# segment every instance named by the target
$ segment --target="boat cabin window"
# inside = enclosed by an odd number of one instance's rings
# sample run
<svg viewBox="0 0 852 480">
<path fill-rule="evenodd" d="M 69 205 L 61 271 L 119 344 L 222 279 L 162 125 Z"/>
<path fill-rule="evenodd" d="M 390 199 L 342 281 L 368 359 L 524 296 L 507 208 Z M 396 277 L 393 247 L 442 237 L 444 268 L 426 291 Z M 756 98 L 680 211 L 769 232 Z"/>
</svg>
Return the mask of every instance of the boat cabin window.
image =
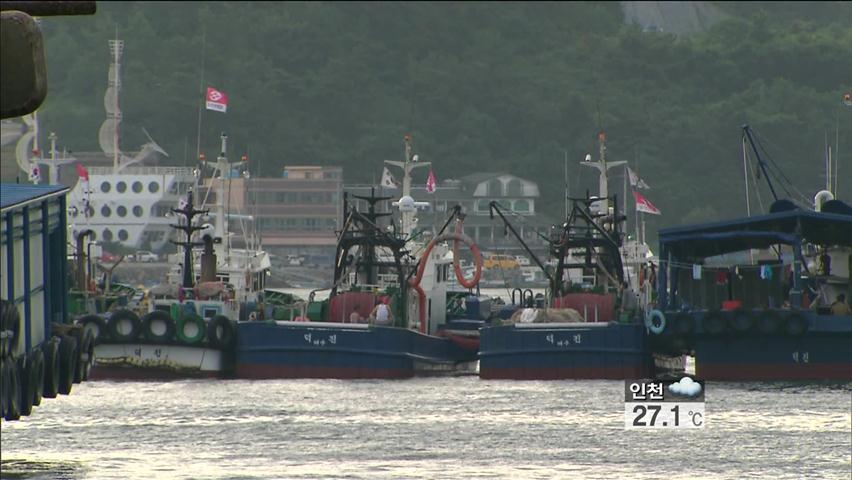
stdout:
<svg viewBox="0 0 852 480">
<path fill-rule="evenodd" d="M 154 310 L 157 311 L 161 311 L 165 312 L 170 313 L 170 306 L 168 305 L 155 305 Z"/>
<path fill-rule="evenodd" d="M 202 309 L 202 314 L 203 318 L 208 319 L 209 319 L 215 316 L 219 313 L 219 309 L 218 307 L 210 306 L 203 306 Z"/>
</svg>

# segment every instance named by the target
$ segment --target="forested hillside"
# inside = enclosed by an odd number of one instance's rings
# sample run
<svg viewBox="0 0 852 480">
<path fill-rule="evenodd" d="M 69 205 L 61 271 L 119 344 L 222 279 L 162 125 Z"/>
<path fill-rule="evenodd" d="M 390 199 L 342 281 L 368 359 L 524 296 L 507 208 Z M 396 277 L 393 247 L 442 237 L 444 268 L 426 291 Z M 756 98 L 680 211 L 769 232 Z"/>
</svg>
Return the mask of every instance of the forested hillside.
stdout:
<svg viewBox="0 0 852 480">
<path fill-rule="evenodd" d="M 852 3 L 721 3 L 729 18 L 703 33 L 682 38 L 625 25 L 619 3 L 423 3 L 99 2 L 95 17 L 44 18 L 50 93 L 41 111 L 43 124 L 73 150 L 97 150 L 97 130 L 104 117 L 103 102 L 109 59 L 107 41 L 117 35 L 125 41 L 122 97 L 124 149 L 136 149 L 144 140 L 144 126 L 178 164 L 194 156 L 204 51 L 204 85 L 219 88 L 231 97 L 228 113 L 204 112 L 201 149 L 215 152 L 219 132 L 226 129 L 237 152 L 247 151 L 265 175 L 277 175 L 284 164 L 343 164 L 346 182 L 367 181 L 381 174 L 381 160 L 400 157 L 403 133 L 411 131 L 422 159 L 432 161 L 438 180 L 481 171 L 506 171 L 539 181 L 545 198 L 538 207 L 558 216 L 562 210 L 564 156 L 569 158 L 572 191 L 594 186 L 592 172 L 577 165 L 587 152 L 596 154 L 595 132 L 607 130 L 609 160 L 629 160 L 652 187 L 647 196 L 665 215 L 650 220 L 649 229 L 744 213 L 741 124 L 752 124 L 774 159 L 801 192 L 810 197 L 823 183 L 823 151 L 826 134 L 834 145 L 836 125 L 840 126 L 840 197 L 852 198 L 852 107 L 841 107 L 841 95 L 852 87 Z"/>
</svg>

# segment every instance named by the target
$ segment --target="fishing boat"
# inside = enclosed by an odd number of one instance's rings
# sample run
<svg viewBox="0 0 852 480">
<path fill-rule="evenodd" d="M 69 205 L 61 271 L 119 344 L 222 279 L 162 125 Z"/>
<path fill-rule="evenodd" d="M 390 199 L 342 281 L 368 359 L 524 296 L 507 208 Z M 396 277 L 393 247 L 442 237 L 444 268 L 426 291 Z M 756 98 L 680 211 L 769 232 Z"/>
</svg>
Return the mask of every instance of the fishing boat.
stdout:
<svg viewBox="0 0 852 480">
<path fill-rule="evenodd" d="M 402 197 L 391 204 L 400 211 L 400 223 L 382 221 L 391 213 L 378 211 L 381 204 L 393 200 L 387 196 L 354 196 L 369 205 L 363 212 L 350 203 L 348 194 L 344 194 L 343 225 L 338 237 L 333 286 L 327 299 L 316 302 L 312 297 L 291 309 L 291 318 L 287 320 L 238 322 L 237 327 L 236 371 L 240 378 L 406 378 L 418 375 L 464 374 L 475 371 L 478 343 L 476 335 L 484 320 L 478 317 L 479 306 L 490 315 L 485 299 L 473 298 L 463 300 L 470 306 L 462 317 L 447 317 L 447 284 L 452 266 L 459 281 L 469 289 L 475 286 L 481 273 L 481 257 L 474 242 L 462 232 L 463 215 L 457 207 L 436 235 L 429 240 L 414 234 L 417 210 L 426 202 L 415 202 L 410 194 L 411 170 L 428 165 L 412 153 L 411 136 L 405 136 L 404 161 L 386 161 L 403 169 Z M 476 268 L 473 279 L 462 277 L 458 255 L 448 256 L 452 247 L 457 252 L 462 242 L 473 252 Z M 444 233 L 454 223 L 454 231 Z"/>
<path fill-rule="evenodd" d="M 622 225 L 627 218 L 618 208 L 617 195 L 608 196 L 608 170 L 626 162 L 607 162 L 605 155 L 605 136 L 602 131 L 598 136 L 600 156 L 598 161 L 592 161 L 590 154 L 582 164 L 599 170 L 599 195 L 592 197 L 572 199 L 572 206 L 563 225 L 553 229 L 549 240 L 551 257 L 556 261 L 554 269 L 547 268 L 523 242 L 497 202 L 491 202 L 491 216 L 500 218 L 548 278 L 547 295 L 537 298 L 525 292 L 501 311 L 501 321 L 482 328 L 480 343 L 480 377 L 484 379 L 621 379 L 650 377 L 656 372 L 646 327 L 641 320 L 643 310 L 638 293 L 628 280 L 626 265 L 643 265 L 648 250 L 644 248 L 624 248 Z"/>
<path fill-rule="evenodd" d="M 786 198 L 778 198 L 772 183 L 770 166 L 761 156 L 749 127 L 743 128 L 743 141 L 750 143 L 760 170 L 775 198 L 768 213 L 723 221 L 662 229 L 659 233 L 660 248 L 659 305 L 649 318 L 654 343 L 675 352 L 694 352 L 696 375 L 706 380 L 852 380 L 852 316 L 839 297 L 851 297 L 850 272 L 852 268 L 852 207 L 834 197 L 830 173 L 825 189 L 815 194 L 812 205 L 797 204 Z"/>
<path fill-rule="evenodd" d="M 194 191 L 189 191 L 185 202 L 172 210 L 178 221 L 171 226 L 183 234 L 183 240 L 174 242 L 183 250 L 169 257 L 169 261 L 173 266 L 164 282 L 151 288 L 145 301 L 140 304 L 144 314 L 119 305 L 104 314 L 92 314 L 81 317 L 77 322 L 96 332 L 95 365 L 91 374 L 94 379 L 111 378 L 132 379 L 204 377 L 218 377 L 232 375 L 234 368 L 234 347 L 237 321 L 258 318 L 262 319 L 265 311 L 264 296 L 265 281 L 271 265 L 269 255 L 259 248 L 233 248 L 228 227 L 228 218 L 233 216 L 225 209 L 225 177 L 242 167 L 242 162 L 227 162 L 227 136 L 222 133 L 220 154 L 213 168 L 213 182 L 218 184 L 215 212 L 195 207 Z M 215 220 L 213 224 L 205 222 L 211 215 Z"/>
</svg>

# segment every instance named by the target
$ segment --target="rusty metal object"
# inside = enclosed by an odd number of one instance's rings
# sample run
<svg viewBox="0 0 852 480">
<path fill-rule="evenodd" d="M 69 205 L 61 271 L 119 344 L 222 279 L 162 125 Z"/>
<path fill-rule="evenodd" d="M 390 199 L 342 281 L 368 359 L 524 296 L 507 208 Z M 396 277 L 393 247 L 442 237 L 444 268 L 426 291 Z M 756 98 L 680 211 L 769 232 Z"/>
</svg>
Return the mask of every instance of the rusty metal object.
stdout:
<svg viewBox="0 0 852 480">
<path fill-rule="evenodd" d="M 96 1 L 2 1 L 0 4 L 0 10 L 4 11 L 15 10 L 23 12 L 29 15 L 42 17 L 47 16 L 88 15 L 92 15 L 96 13 Z"/>
<path fill-rule="evenodd" d="M 41 105 L 47 95 L 47 77 L 43 42 L 41 32 L 35 20 L 28 14 L 18 11 L 3 11 L 0 15 L 1 26 L 0 31 L 0 43 L 3 47 L 0 51 L 0 86 L 0 101 L 3 119 L 25 115 L 34 111 Z"/>
</svg>

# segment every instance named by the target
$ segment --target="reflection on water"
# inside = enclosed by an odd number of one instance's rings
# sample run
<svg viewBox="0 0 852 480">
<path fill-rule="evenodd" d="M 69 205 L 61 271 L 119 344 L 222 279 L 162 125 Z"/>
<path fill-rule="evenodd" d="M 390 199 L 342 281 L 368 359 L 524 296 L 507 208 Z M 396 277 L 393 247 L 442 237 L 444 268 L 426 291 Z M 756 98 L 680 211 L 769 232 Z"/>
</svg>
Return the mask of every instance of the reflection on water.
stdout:
<svg viewBox="0 0 852 480">
<path fill-rule="evenodd" d="M 474 377 L 398 380 L 332 380 L 120 382 L 89 382 L 75 386 L 73 393 L 42 404 L 31 418 L 2 424 L 2 478 L 182 479 L 353 478 L 385 479 L 536 478 L 726 479 L 731 478 L 818 479 L 849 479 L 852 421 L 850 402 L 852 385 L 707 383 L 706 429 L 694 431 L 624 431 L 622 381 L 484 381 Z"/>
<path fill-rule="evenodd" d="M 68 461 L 32 461 L 13 459 L 7 460 L 3 458 L 0 462 L 0 475 L 3 479 L 64 480 L 74 480 L 84 478 L 86 471 L 78 462 Z"/>
</svg>

